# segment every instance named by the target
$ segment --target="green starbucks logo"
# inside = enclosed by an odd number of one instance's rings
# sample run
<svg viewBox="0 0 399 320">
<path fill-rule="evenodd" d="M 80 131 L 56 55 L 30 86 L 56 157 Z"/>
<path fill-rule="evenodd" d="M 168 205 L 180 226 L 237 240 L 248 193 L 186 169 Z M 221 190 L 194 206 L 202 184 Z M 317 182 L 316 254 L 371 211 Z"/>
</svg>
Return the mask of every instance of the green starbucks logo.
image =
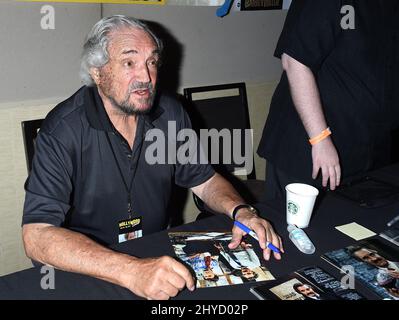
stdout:
<svg viewBox="0 0 399 320">
<path fill-rule="evenodd" d="M 296 215 L 299 209 L 298 205 L 291 201 L 288 201 L 287 205 L 287 209 L 290 214 L 295 215 Z"/>
</svg>

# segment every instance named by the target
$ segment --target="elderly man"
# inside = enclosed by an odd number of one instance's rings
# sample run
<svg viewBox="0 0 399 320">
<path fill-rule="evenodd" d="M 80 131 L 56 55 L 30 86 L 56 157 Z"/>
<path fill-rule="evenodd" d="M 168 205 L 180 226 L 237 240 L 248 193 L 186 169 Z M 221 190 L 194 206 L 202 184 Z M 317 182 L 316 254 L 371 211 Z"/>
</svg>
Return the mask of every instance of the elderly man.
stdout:
<svg viewBox="0 0 399 320">
<path fill-rule="evenodd" d="M 26 184 L 26 195 L 23 220 L 23 238 L 27 255 L 34 260 L 64 270 L 90 275 L 126 287 L 136 294 L 149 299 L 169 299 L 186 287 L 190 290 L 194 290 L 195 283 L 188 269 L 182 264 L 170 257 L 162 257 L 141 259 L 112 251 L 106 247 L 119 241 L 120 235 L 133 232 L 137 235 L 146 235 L 166 228 L 168 218 L 166 210 L 172 183 L 189 188 L 213 209 L 232 217 L 247 225 L 257 233 L 265 260 L 269 259 L 271 251 L 264 244 L 269 241 L 282 250 L 281 240 L 267 221 L 258 217 L 229 184 L 207 164 L 190 164 L 172 163 L 152 165 L 146 161 L 145 152 L 150 143 L 144 138 L 149 129 L 157 129 L 165 132 L 169 122 L 174 121 L 178 130 L 190 127 L 190 121 L 180 104 L 172 98 L 156 91 L 157 75 L 161 57 L 162 43 L 141 21 L 126 16 L 113 16 L 100 20 L 90 32 L 84 45 L 81 69 L 81 76 L 86 85 L 49 113 L 38 135 L 33 168 Z M 239 245 L 243 232 L 235 227 L 230 245 L 233 249 Z M 274 254 L 275 258 L 280 259 L 280 255 Z"/>
</svg>

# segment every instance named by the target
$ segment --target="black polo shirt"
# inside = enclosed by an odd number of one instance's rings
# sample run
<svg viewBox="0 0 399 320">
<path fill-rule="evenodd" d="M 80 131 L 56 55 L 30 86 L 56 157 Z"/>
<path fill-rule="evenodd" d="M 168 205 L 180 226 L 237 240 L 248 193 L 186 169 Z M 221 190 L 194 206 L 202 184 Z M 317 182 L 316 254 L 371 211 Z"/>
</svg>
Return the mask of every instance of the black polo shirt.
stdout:
<svg viewBox="0 0 399 320">
<path fill-rule="evenodd" d="M 168 221 L 167 209 L 173 183 L 188 188 L 199 185 L 213 176 L 215 170 L 208 164 L 148 164 L 145 158 L 146 149 L 155 142 L 144 138 L 151 128 L 163 131 L 166 137 L 165 141 L 171 141 L 179 147 L 183 142 L 176 141 L 176 137 L 168 135 L 168 121 L 176 121 L 176 129 L 191 128 L 190 120 L 180 104 L 174 98 L 159 94 L 151 113 L 139 117 L 135 140 L 132 150 L 125 140 L 115 129 L 109 119 L 96 87 L 83 87 L 71 97 L 54 108 L 47 116 L 37 137 L 35 153 L 30 174 L 25 185 L 26 193 L 23 218 L 23 224 L 34 223 L 47 223 L 80 232 L 105 245 L 118 243 L 118 222 L 128 218 L 127 203 L 127 194 L 115 157 L 116 157 L 127 185 L 132 181 L 131 193 L 133 217 L 142 216 L 143 236 L 166 228 Z"/>
<path fill-rule="evenodd" d="M 323 109 L 327 122 L 332 132 L 332 139 L 338 151 L 343 176 L 349 176 L 372 169 L 389 161 L 390 131 L 399 124 L 399 95 L 398 91 L 399 61 L 398 41 L 399 21 L 399 0 L 357 0 L 350 1 L 330 0 L 326 1 L 314 0 L 294 0 L 291 5 L 275 53 L 279 59 L 284 52 L 311 69 L 315 76 L 321 97 Z M 311 149 L 305 129 L 294 106 L 290 93 L 287 76 L 284 71 L 272 99 L 270 110 L 257 153 L 293 177 L 311 183 L 312 164 Z M 352 5 L 355 13 L 355 29 L 344 30 L 341 26 L 341 20 L 346 16 L 340 12 L 343 5 Z"/>
</svg>

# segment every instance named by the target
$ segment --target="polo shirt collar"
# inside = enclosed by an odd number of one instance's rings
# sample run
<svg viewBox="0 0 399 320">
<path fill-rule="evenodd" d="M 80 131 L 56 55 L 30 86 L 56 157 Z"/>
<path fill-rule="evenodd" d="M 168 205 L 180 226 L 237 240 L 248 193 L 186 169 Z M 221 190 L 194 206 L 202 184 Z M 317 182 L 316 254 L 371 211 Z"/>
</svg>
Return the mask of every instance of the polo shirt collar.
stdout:
<svg viewBox="0 0 399 320">
<path fill-rule="evenodd" d="M 86 114 L 90 125 L 95 129 L 109 132 L 113 132 L 113 126 L 107 114 L 102 100 L 98 92 L 97 87 L 93 87 L 89 86 L 91 87 L 86 87 L 86 95 L 85 99 L 86 107 Z M 159 118 L 165 110 L 159 105 L 159 98 L 158 94 L 154 101 L 154 105 L 150 113 L 144 115 L 145 122 L 147 127 L 151 128 L 155 127 L 154 126 L 153 122 Z"/>
</svg>

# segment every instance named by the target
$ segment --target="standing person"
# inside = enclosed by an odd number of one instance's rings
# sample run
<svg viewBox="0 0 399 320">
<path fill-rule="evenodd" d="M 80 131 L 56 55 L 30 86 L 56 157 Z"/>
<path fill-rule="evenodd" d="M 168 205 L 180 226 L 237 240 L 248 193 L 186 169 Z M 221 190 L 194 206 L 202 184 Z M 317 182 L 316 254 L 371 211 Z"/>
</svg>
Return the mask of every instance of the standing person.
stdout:
<svg viewBox="0 0 399 320">
<path fill-rule="evenodd" d="M 162 45 L 160 41 L 142 21 L 120 15 L 104 18 L 95 24 L 88 36 L 83 49 L 81 75 L 85 85 L 72 96 L 60 104 L 48 114 L 38 134 L 31 172 L 25 186 L 26 194 L 22 224 L 23 240 L 27 256 L 34 260 L 63 270 L 90 275 L 125 287 L 140 296 L 150 299 L 169 299 L 185 288 L 194 290 L 194 281 L 188 269 L 181 263 L 170 257 L 138 258 L 113 251 L 107 247 L 118 242 L 118 237 L 132 231 L 142 236 L 165 229 L 168 221 L 167 207 L 173 183 L 189 188 L 214 210 L 235 218 L 253 229 L 259 237 L 265 260 L 270 258 L 270 250 L 263 245 L 269 240 L 281 248 L 281 240 L 275 233 L 271 225 L 252 211 L 227 181 L 213 171 L 209 164 L 179 163 L 153 164 L 147 161 L 146 152 L 150 145 L 145 136 L 152 129 L 163 132 L 166 137 L 168 124 L 173 121 L 178 131 L 190 127 L 189 118 L 177 101 L 157 90 L 157 76 L 161 58 Z M 230 247 L 237 247 L 243 235 L 241 230 L 234 228 Z M 273 255 L 279 260 L 281 255 Z"/>
<path fill-rule="evenodd" d="M 266 199 L 283 198 L 285 194 L 284 188 L 288 183 L 297 182 L 311 184 L 317 187 L 328 187 L 333 190 L 340 185 L 342 178 L 362 173 L 390 163 L 390 141 L 391 131 L 398 126 L 399 95 L 397 90 L 399 71 L 398 55 L 399 2 L 395 0 L 371 0 L 351 1 L 331 0 L 327 1 L 311 0 L 293 0 L 290 8 L 274 55 L 281 59 L 284 72 L 273 96 L 269 113 L 258 150 L 258 154 L 267 160 L 266 189 Z"/>
</svg>

